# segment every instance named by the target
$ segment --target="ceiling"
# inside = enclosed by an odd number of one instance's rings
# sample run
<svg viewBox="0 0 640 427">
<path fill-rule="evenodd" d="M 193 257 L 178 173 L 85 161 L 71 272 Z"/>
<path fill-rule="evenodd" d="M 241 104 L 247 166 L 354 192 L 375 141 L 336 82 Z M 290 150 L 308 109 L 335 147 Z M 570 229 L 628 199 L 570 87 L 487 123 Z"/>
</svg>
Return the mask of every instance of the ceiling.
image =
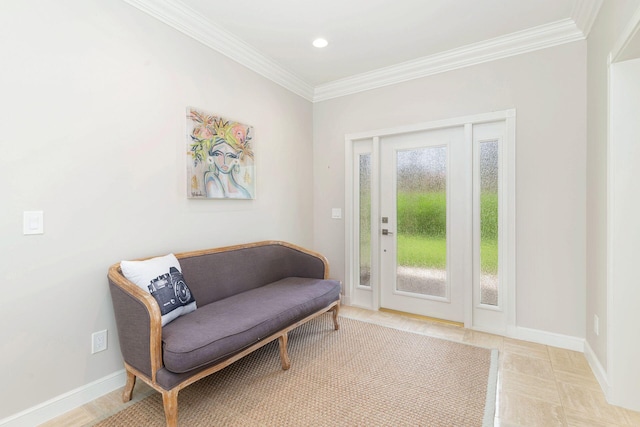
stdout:
<svg viewBox="0 0 640 427">
<path fill-rule="evenodd" d="M 129 3 L 308 99 L 317 101 L 386 85 L 448 70 L 582 39 L 586 36 L 603 0 L 324 0 L 320 2 L 295 0 L 123 0 Z M 317 36 L 329 40 L 329 46 L 320 50 L 310 44 Z"/>
</svg>

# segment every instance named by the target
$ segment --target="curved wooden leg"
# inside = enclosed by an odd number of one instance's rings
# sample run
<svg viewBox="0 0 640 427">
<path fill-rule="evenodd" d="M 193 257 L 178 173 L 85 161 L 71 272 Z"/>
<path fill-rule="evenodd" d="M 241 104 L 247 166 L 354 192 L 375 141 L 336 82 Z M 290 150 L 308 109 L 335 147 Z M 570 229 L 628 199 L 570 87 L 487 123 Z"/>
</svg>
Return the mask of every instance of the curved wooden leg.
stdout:
<svg viewBox="0 0 640 427">
<path fill-rule="evenodd" d="M 127 369 L 126 371 L 127 377 L 126 383 L 124 388 L 123 391 L 122 398 L 125 403 L 131 400 L 132 396 L 132 394 L 136 381 L 136 376 L 131 372 Z"/>
<path fill-rule="evenodd" d="M 164 410 L 165 414 L 166 422 L 167 427 L 177 427 L 178 413 L 178 389 L 174 389 L 169 391 L 163 391 L 162 393 Z"/>
<path fill-rule="evenodd" d="M 333 313 L 334 330 L 339 330 L 338 315 L 340 307 L 340 302 L 339 302 L 331 309 Z"/>
<path fill-rule="evenodd" d="M 281 364 L 283 370 L 288 370 L 290 367 L 290 360 L 288 354 L 287 347 L 288 337 L 287 332 L 278 338 L 280 352 Z"/>
</svg>

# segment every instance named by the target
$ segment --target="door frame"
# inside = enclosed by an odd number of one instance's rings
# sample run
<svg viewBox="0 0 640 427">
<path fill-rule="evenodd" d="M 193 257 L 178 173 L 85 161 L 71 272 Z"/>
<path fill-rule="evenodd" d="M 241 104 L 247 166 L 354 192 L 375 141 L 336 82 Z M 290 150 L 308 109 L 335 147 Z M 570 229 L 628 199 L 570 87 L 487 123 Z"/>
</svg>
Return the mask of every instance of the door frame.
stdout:
<svg viewBox="0 0 640 427">
<path fill-rule="evenodd" d="M 505 324 L 497 326 L 474 324 L 474 310 L 473 287 L 469 286 L 464 291 L 464 327 L 503 335 L 515 328 L 516 322 L 516 239 L 515 166 L 516 160 L 515 139 L 516 109 L 510 109 L 494 112 L 467 116 L 349 134 L 345 135 L 345 267 L 344 304 L 375 310 L 380 309 L 380 250 L 380 223 L 380 199 L 379 176 L 380 138 L 393 135 L 461 126 L 465 126 L 468 143 L 472 145 L 472 125 L 500 121 L 505 121 L 504 145 L 502 149 L 504 173 L 501 179 L 502 187 L 500 195 L 504 200 L 502 212 L 506 214 L 500 224 L 504 232 L 500 239 L 504 264 L 501 269 L 503 281 Z M 372 208 L 371 219 L 371 285 L 369 290 L 357 285 L 359 273 L 358 238 L 359 225 L 354 214 L 355 203 L 354 184 L 354 161 L 353 146 L 356 141 L 371 141 L 371 202 Z M 367 299 L 364 295 L 370 295 Z"/>
</svg>

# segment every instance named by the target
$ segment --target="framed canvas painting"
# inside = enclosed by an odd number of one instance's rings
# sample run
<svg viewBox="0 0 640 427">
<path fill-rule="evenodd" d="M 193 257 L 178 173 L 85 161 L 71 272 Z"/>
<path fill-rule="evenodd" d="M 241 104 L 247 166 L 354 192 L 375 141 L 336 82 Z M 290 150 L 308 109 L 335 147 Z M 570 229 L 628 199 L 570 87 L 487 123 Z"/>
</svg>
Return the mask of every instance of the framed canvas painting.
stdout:
<svg viewBox="0 0 640 427">
<path fill-rule="evenodd" d="M 187 107 L 187 194 L 189 198 L 206 199 L 255 199 L 255 180 L 254 153 L 252 149 L 253 127 L 248 125 L 220 117 L 196 108 Z"/>
</svg>

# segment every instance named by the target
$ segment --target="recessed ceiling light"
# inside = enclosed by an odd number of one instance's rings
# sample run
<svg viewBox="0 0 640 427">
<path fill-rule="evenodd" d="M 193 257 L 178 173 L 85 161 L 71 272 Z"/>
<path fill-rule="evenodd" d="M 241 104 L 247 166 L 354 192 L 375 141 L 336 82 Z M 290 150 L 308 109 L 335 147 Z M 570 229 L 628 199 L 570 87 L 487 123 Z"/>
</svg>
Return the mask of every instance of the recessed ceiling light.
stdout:
<svg viewBox="0 0 640 427">
<path fill-rule="evenodd" d="M 323 48 L 327 46 L 328 45 L 328 41 L 322 38 L 318 38 L 313 41 L 313 46 L 317 48 Z"/>
</svg>

